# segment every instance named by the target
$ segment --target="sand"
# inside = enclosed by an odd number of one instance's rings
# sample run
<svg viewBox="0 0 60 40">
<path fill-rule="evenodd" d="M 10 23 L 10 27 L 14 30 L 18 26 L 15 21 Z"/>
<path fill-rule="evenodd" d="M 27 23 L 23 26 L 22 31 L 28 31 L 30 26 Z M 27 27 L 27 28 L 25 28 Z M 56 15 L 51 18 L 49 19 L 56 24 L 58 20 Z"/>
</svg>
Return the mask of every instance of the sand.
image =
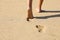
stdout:
<svg viewBox="0 0 60 40">
<path fill-rule="evenodd" d="M 50 12 L 48 12 L 39 13 L 35 10 L 36 8 L 37 3 L 38 5 L 38 1 L 36 0 L 33 1 L 33 14 L 35 18 L 34 19 L 30 19 L 30 21 L 28 22 L 26 21 L 27 13 L 27 0 L 0 0 L 0 40 L 60 40 L 60 12 L 57 12 L 56 11 L 58 11 L 60 10 L 60 6 L 59 3 L 60 5 L 60 0 L 44 0 L 44 2 L 42 8 L 42 9 Z M 37 30 L 36 25 L 40 25 L 45 27 L 44 28 L 42 32 L 38 32 L 38 28 Z M 56 12 L 53 12 L 50 11 L 52 11 L 54 11 Z"/>
</svg>

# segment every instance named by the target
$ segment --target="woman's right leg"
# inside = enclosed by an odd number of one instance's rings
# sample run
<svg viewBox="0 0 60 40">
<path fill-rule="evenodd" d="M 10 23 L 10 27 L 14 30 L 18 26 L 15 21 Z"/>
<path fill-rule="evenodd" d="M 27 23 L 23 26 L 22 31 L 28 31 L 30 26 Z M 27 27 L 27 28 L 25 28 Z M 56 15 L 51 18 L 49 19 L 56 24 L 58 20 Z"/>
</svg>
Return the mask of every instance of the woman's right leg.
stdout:
<svg viewBox="0 0 60 40">
<path fill-rule="evenodd" d="M 32 7 L 32 1 L 34 0 L 29 0 L 28 7 L 28 15 L 27 20 L 32 19 L 33 19 Z"/>
</svg>

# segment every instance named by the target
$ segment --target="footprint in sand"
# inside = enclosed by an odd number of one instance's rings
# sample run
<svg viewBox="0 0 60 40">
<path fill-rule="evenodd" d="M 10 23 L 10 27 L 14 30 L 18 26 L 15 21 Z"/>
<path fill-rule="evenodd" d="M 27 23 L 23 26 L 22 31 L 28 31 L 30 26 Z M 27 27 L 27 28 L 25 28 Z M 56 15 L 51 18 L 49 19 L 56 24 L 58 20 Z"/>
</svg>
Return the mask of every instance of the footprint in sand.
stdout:
<svg viewBox="0 0 60 40">
<path fill-rule="evenodd" d="M 44 28 L 44 26 L 38 25 L 36 25 L 36 27 L 38 30 L 38 32 L 41 32 Z"/>
</svg>

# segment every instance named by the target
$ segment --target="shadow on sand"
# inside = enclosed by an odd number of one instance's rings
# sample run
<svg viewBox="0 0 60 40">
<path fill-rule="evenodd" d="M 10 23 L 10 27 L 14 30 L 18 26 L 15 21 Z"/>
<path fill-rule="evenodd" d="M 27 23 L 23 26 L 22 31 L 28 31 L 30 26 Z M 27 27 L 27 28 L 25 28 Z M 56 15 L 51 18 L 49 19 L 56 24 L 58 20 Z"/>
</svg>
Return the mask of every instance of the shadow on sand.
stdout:
<svg viewBox="0 0 60 40">
<path fill-rule="evenodd" d="M 44 16 L 39 17 L 35 17 L 33 18 L 40 19 L 46 19 L 56 17 L 60 17 L 60 14 L 56 14 L 56 15 Z"/>
<path fill-rule="evenodd" d="M 60 13 L 60 11 L 59 10 L 55 11 L 51 10 L 53 11 L 50 11 L 42 10 L 42 13 L 48 13 L 46 12 L 51 13 Z"/>
</svg>

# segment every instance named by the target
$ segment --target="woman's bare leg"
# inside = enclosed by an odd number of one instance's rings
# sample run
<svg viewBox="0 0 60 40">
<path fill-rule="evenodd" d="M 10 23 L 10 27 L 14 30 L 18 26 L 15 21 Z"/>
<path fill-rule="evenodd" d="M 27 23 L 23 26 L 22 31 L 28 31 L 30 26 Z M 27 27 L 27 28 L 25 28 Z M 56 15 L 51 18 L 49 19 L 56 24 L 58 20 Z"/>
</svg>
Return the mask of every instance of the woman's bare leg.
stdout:
<svg viewBox="0 0 60 40">
<path fill-rule="evenodd" d="M 33 19 L 32 7 L 32 1 L 34 0 L 29 0 L 29 4 L 28 5 L 29 9 L 28 10 L 28 14 L 27 21 L 29 21 L 29 19 Z"/>
<path fill-rule="evenodd" d="M 39 12 L 41 12 L 41 11 L 43 0 L 39 0 Z"/>
</svg>

